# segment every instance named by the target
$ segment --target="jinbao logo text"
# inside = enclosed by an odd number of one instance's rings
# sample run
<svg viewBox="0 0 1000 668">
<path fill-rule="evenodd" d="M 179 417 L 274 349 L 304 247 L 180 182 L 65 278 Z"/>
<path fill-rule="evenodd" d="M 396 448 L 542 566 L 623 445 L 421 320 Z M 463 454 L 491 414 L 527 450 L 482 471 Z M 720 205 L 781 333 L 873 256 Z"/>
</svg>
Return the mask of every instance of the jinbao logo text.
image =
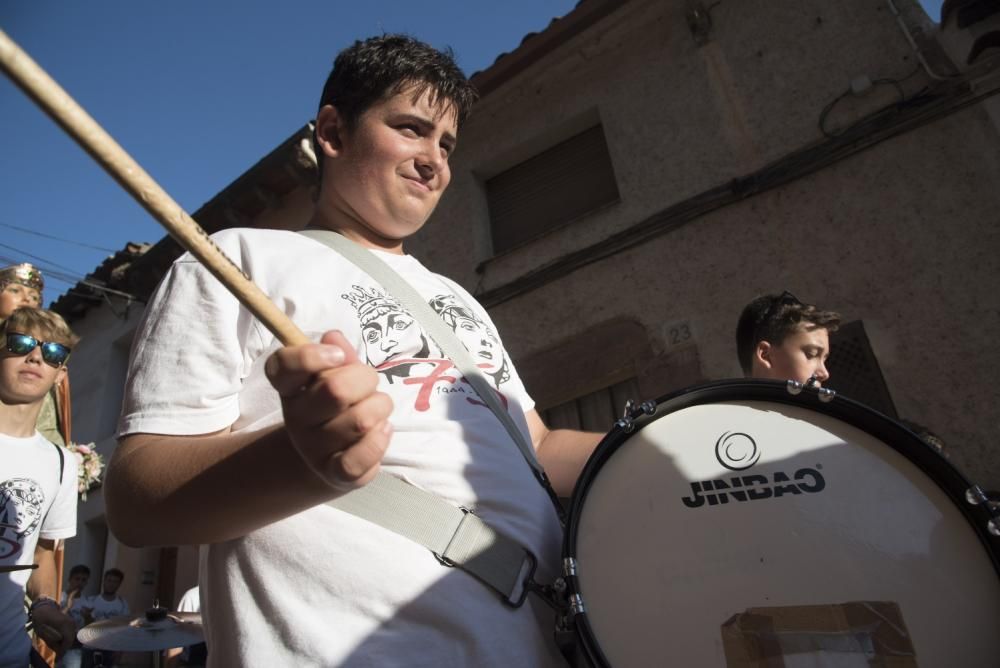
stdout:
<svg viewBox="0 0 1000 668">
<path fill-rule="evenodd" d="M 817 493 L 823 490 L 826 484 L 822 475 L 816 468 L 803 468 L 798 470 L 790 477 L 786 473 L 779 471 L 774 473 L 772 477 L 759 474 L 754 474 L 732 477 L 727 480 L 718 479 L 694 482 L 690 483 L 692 495 L 681 499 L 687 507 L 696 508 L 704 505 L 707 500 L 708 506 L 728 503 L 731 497 L 736 502 L 754 501 L 771 498 L 777 498 L 789 494 Z"/>
<path fill-rule="evenodd" d="M 680 497 L 684 504 L 690 508 L 728 503 L 732 499 L 738 502 L 743 502 L 782 497 L 789 494 L 817 493 L 823 490 L 826 484 L 817 464 L 816 468 L 800 468 L 790 476 L 779 470 L 769 477 L 764 474 L 753 474 L 733 476 L 727 479 L 704 480 L 690 483 L 692 494 L 688 497 Z M 761 452 L 754 438 L 747 433 L 726 431 L 717 439 L 715 446 L 716 458 L 722 466 L 734 472 L 746 470 L 754 466 L 760 458 Z"/>
</svg>

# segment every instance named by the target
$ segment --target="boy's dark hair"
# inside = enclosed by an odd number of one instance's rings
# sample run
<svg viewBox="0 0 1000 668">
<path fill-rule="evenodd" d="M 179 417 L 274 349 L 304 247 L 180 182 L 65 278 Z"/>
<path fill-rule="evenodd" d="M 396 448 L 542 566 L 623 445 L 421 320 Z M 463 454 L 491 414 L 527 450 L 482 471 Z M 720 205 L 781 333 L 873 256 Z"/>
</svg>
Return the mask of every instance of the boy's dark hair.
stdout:
<svg viewBox="0 0 1000 668">
<path fill-rule="evenodd" d="M 334 106 L 349 130 L 354 128 L 361 115 L 374 104 L 413 86 L 413 93 L 417 98 L 429 89 L 432 103 L 443 101 L 452 105 L 459 128 L 467 118 L 479 94 L 456 64 L 451 49 L 440 51 L 427 44 L 406 35 L 388 34 L 358 41 L 338 54 L 322 92 L 319 108 L 328 105 Z M 322 177 L 322 152 L 317 149 L 318 170 Z"/>
<path fill-rule="evenodd" d="M 124 580 L 124 572 L 117 568 L 111 568 L 104 572 L 104 576 L 112 575 L 117 577 L 122 580 Z"/>
<path fill-rule="evenodd" d="M 77 564 L 70 569 L 69 574 L 69 578 L 77 574 L 84 574 L 88 576 L 90 575 L 91 571 L 89 567 L 83 564 Z"/>
<path fill-rule="evenodd" d="M 747 377 L 751 375 L 754 350 L 760 341 L 767 341 L 774 345 L 780 345 L 787 336 L 799 330 L 804 323 L 808 329 L 824 328 L 831 332 L 837 331 L 842 318 L 838 313 L 831 311 L 822 311 L 813 305 L 803 303 L 789 292 L 785 291 L 779 295 L 773 294 L 760 296 L 749 303 L 743 310 L 738 322 L 736 334 L 737 352 L 742 370 Z"/>
</svg>

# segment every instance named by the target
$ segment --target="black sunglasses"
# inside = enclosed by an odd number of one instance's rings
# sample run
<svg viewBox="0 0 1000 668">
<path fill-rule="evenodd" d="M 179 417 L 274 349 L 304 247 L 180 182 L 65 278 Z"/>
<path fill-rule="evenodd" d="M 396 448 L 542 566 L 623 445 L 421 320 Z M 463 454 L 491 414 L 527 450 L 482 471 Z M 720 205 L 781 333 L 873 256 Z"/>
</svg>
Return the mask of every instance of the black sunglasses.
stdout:
<svg viewBox="0 0 1000 668">
<path fill-rule="evenodd" d="M 19 356 L 31 353 L 36 347 L 40 346 L 42 358 L 45 363 L 57 368 L 65 364 L 72 350 L 68 346 L 55 342 L 43 342 L 29 335 L 17 333 L 8 333 L 6 339 L 6 348 L 8 352 Z"/>
</svg>

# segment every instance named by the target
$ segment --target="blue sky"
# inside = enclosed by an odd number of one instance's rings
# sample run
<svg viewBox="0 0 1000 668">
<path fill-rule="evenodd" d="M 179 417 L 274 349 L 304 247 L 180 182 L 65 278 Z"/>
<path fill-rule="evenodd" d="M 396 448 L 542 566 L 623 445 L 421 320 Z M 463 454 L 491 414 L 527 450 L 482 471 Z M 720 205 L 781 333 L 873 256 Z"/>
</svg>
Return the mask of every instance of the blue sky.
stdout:
<svg viewBox="0 0 1000 668">
<path fill-rule="evenodd" d="M 525 34 L 544 29 L 553 17 L 565 15 L 577 0 L 438 0 L 420 3 L 398 0 L 347 2 L 343 0 L 233 0 L 154 2 L 135 0 L 0 0 L 0 28 L 22 47 L 86 109 L 186 210 L 193 212 L 312 117 L 322 84 L 337 52 L 357 38 L 384 32 L 406 32 L 439 47 L 453 47 L 460 66 L 469 74 L 488 67 L 500 53 L 515 49 Z M 41 267 L 47 278 L 46 304 L 130 241 L 158 241 L 165 233 L 120 187 L 4 77 L 0 78 L 0 265 L 27 259 Z M 922 0 L 931 17 L 939 18 L 941 0 Z M 75 242 L 56 241 L 39 233 Z"/>
<path fill-rule="evenodd" d="M 383 32 L 406 32 L 439 47 L 452 46 L 462 70 L 471 73 L 488 67 L 500 53 L 515 49 L 525 34 L 545 28 L 552 18 L 570 12 L 576 0 L 441 1 L 417 3 L 392 0 L 346 1 L 182 0 L 177 2 L 0 0 L 0 28 L 24 49 L 90 113 L 182 207 L 192 213 L 311 118 L 335 54 L 356 39 Z M 5 77 L 0 80 L 0 260 L 33 261 L 47 276 L 46 304 L 71 287 L 55 274 L 82 277 L 128 241 L 157 241 L 165 233 L 125 192 Z M 87 248 L 17 231 L 10 225 L 107 249 Z"/>
<path fill-rule="evenodd" d="M 920 0 L 920 3 L 931 18 L 936 22 L 940 20 L 940 10 L 944 0 Z"/>
</svg>

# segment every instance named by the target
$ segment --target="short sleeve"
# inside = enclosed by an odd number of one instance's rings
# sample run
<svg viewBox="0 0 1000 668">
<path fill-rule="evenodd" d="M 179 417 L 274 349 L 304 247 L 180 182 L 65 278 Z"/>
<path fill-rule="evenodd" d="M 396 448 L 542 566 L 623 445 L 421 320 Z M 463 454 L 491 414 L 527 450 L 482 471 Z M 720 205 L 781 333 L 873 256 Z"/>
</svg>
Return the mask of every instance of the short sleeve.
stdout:
<svg viewBox="0 0 1000 668">
<path fill-rule="evenodd" d="M 78 476 L 78 464 L 76 456 L 64 448 L 60 448 L 63 457 L 64 465 L 62 480 L 52 504 L 49 508 L 39 533 L 39 538 L 51 540 L 68 538 L 76 535 L 77 504 L 78 492 L 77 482 Z"/>
<path fill-rule="evenodd" d="M 198 587 L 194 587 L 185 592 L 180 601 L 177 608 L 179 612 L 191 612 L 195 613 L 200 612 L 200 596 Z"/>
<path fill-rule="evenodd" d="M 240 332 L 240 305 L 212 275 L 197 262 L 186 256 L 175 263 L 164 278 L 151 301 L 134 340 L 118 432 L 120 436 L 138 432 L 175 435 L 191 435 L 213 432 L 231 425 L 239 416 L 239 394 L 244 363 L 244 354 Z"/>
</svg>

